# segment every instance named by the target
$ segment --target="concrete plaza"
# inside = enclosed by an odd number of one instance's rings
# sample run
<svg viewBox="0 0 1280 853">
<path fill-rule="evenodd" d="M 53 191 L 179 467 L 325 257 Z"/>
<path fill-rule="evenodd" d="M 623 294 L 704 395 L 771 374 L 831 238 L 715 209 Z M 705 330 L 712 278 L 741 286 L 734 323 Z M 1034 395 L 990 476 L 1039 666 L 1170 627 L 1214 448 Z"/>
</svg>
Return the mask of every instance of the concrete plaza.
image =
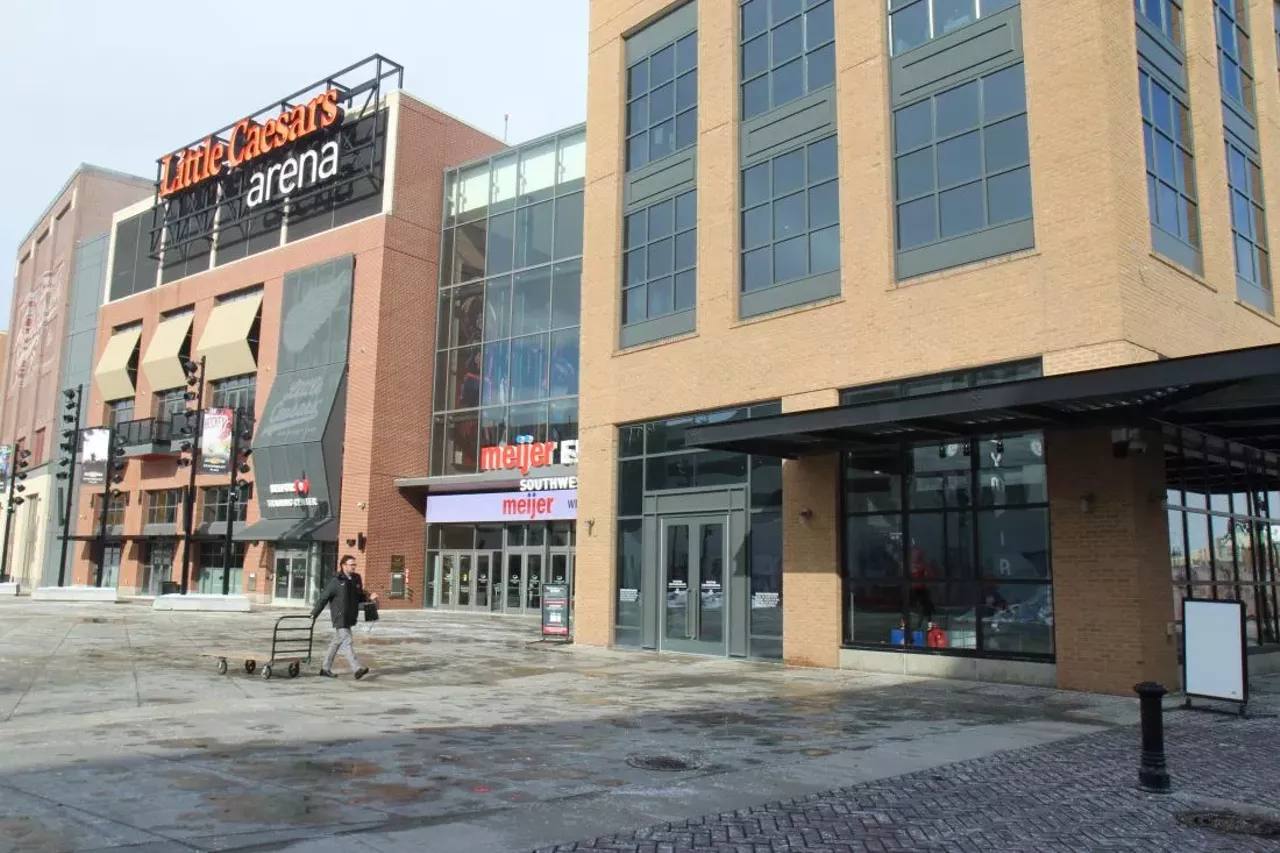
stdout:
<svg viewBox="0 0 1280 853">
<path fill-rule="evenodd" d="M 0 603 L 0 851 L 378 851 L 493 852 L 530 850 L 741 851 L 1140 849 L 1280 849 L 1175 824 L 1171 813 L 1184 800 L 1129 793 L 1136 768 L 1136 701 L 1028 688 L 937 681 L 540 644 L 533 622 L 429 613 L 389 613 L 369 631 L 361 624 L 356 647 L 374 671 L 365 681 L 317 679 L 313 662 L 299 678 L 247 676 L 234 658 L 226 676 L 203 653 L 251 651 L 264 660 L 276 611 L 241 614 L 158 613 L 137 605 L 64 605 L 17 599 Z M 1203 795 L 1280 809 L 1280 752 L 1274 719 L 1246 720 L 1170 713 L 1171 763 L 1182 791 L 1207 784 Z M 1181 847 L 1078 846 L 1069 842 L 1082 812 L 1104 822 L 1106 802 L 1117 800 L 1121 816 L 1145 815 L 1150 831 L 1171 832 Z M 1053 845 L 997 833 L 974 840 L 984 820 L 1012 821 L 1022 796 L 1062 823 Z M 1181 742 L 1214 755 L 1201 777 L 1178 759 Z M 1237 773 L 1236 789 L 1212 787 L 1220 764 Z M 1075 792 L 1081 786 L 1115 793 L 1096 802 Z M 974 820 L 964 844 L 946 838 Z M 330 632 L 322 617 L 316 640 L 320 652 Z"/>
</svg>

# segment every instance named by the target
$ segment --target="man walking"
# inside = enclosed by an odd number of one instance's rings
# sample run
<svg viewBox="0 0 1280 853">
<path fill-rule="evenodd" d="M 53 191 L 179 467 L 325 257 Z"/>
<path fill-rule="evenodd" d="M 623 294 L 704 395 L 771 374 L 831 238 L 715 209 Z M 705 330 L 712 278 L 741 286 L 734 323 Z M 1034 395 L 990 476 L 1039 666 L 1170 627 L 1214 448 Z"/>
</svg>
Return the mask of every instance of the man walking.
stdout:
<svg viewBox="0 0 1280 853">
<path fill-rule="evenodd" d="M 363 588 L 362 578 L 356 571 L 356 558 L 349 554 L 342 557 L 337 574 L 332 578 L 318 598 L 313 608 L 312 619 L 316 620 L 327 604 L 335 631 L 324 658 L 320 675 L 332 678 L 337 676 L 330 670 L 339 651 L 343 653 L 357 680 L 362 679 L 369 671 L 367 667 L 362 666 L 354 651 L 351 630 L 357 624 L 359 611 L 363 602 L 377 600 L 377 594 L 367 594 Z"/>
</svg>

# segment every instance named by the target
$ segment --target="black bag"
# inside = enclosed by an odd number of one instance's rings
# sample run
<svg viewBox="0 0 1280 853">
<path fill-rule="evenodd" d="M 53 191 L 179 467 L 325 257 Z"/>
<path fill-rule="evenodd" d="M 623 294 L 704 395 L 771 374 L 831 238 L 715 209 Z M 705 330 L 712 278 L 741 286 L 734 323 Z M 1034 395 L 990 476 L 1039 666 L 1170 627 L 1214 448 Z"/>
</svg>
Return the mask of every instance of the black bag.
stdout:
<svg viewBox="0 0 1280 853">
<path fill-rule="evenodd" d="M 376 602 L 370 601 L 363 604 L 365 622 L 374 622 L 379 620 L 378 608 Z"/>
</svg>

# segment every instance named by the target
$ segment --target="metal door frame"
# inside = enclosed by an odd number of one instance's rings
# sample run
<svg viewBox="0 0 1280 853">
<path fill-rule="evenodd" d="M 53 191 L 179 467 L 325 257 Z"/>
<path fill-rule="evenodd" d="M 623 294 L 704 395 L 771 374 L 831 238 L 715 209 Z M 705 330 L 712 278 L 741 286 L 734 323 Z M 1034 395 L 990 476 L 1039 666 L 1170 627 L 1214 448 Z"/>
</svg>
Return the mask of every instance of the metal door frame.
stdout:
<svg viewBox="0 0 1280 853">
<path fill-rule="evenodd" d="M 664 651 L 721 656 L 727 655 L 729 632 L 727 606 L 729 599 L 729 538 L 730 522 L 728 513 L 665 515 L 659 518 L 658 545 L 659 592 L 663 599 L 659 612 L 659 648 Z M 704 583 L 701 562 L 701 529 L 712 524 L 722 527 L 721 542 L 721 557 L 724 567 L 725 582 L 720 585 L 725 618 L 722 625 L 719 643 L 700 639 L 702 627 L 702 595 Z M 667 617 L 670 609 L 665 598 L 670 592 L 665 561 L 668 531 L 674 526 L 683 526 L 689 529 L 688 550 L 688 577 L 685 588 L 686 638 L 673 638 L 667 634 Z"/>
<path fill-rule="evenodd" d="M 723 581 L 724 645 L 715 655 L 746 658 L 748 651 L 750 592 L 747 559 L 747 489 L 744 484 L 729 487 L 675 490 L 646 493 L 643 500 L 643 557 L 641 567 L 641 647 L 656 650 L 678 651 L 665 638 L 665 570 L 662 550 L 662 523 L 668 518 L 707 516 L 725 518 L 726 561 Z M 691 653 L 709 654 L 703 643 L 702 650 Z"/>
</svg>

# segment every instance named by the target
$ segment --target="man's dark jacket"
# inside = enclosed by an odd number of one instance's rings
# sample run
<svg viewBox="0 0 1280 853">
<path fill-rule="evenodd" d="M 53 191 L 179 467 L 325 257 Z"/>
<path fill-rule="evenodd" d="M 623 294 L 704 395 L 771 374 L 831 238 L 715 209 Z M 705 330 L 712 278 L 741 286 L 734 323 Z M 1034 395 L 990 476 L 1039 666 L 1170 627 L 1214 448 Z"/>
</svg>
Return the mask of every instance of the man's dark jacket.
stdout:
<svg viewBox="0 0 1280 853">
<path fill-rule="evenodd" d="M 329 582 L 317 600 L 312 611 L 312 619 L 317 618 L 327 603 L 334 628 L 349 628 L 357 624 L 362 603 L 370 599 L 363 587 L 361 575 L 355 572 L 348 574 L 337 573 Z"/>
</svg>

